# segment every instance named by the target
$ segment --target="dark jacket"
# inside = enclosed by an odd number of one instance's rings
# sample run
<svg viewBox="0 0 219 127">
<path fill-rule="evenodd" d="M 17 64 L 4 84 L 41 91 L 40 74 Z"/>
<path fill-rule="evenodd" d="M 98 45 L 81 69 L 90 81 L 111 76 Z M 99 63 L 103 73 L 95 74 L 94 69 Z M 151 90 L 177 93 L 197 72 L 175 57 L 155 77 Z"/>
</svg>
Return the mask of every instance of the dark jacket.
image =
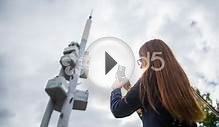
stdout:
<svg viewBox="0 0 219 127">
<path fill-rule="evenodd" d="M 151 110 L 145 108 L 147 103 L 146 101 L 144 105 L 142 105 L 142 103 L 140 100 L 140 82 L 137 82 L 126 95 L 125 97 L 122 97 L 121 90 L 120 88 L 113 90 L 111 94 L 111 110 L 113 114 L 116 118 L 122 118 L 130 115 L 140 108 L 144 109 L 143 110 L 143 115 L 141 119 L 143 123 L 143 127 L 197 127 L 196 123 L 189 125 L 185 122 L 180 122 L 180 121 L 173 118 L 171 116 L 168 112 L 162 105 L 161 103 L 157 105 L 156 109 L 158 110 L 159 114 Z"/>
</svg>

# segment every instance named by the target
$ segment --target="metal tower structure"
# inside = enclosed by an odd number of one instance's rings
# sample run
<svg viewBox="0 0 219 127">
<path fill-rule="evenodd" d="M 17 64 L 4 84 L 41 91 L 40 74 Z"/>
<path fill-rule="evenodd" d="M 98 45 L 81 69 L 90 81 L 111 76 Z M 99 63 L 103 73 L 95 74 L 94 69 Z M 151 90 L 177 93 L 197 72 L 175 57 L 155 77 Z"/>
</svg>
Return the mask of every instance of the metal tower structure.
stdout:
<svg viewBox="0 0 219 127">
<path fill-rule="evenodd" d="M 87 57 L 87 52 L 85 52 L 85 49 L 90 30 L 92 21 L 92 11 L 91 13 L 88 19 L 87 19 L 85 27 L 82 36 L 81 40 L 80 45 L 74 42 L 68 45 L 68 47 L 64 49 L 63 55 L 61 58 L 60 62 L 62 66 L 59 75 L 54 78 L 49 80 L 48 82 L 45 90 L 50 97 L 50 99 L 47 105 L 40 127 L 48 127 L 49 123 L 53 110 L 60 112 L 60 114 L 58 122 L 57 127 L 68 127 L 70 116 L 72 109 L 81 110 L 86 110 L 87 104 L 88 95 L 88 91 L 84 91 L 78 90 L 76 88 L 78 84 L 78 79 L 81 78 L 87 78 L 87 65 L 88 61 L 86 55 Z"/>
</svg>

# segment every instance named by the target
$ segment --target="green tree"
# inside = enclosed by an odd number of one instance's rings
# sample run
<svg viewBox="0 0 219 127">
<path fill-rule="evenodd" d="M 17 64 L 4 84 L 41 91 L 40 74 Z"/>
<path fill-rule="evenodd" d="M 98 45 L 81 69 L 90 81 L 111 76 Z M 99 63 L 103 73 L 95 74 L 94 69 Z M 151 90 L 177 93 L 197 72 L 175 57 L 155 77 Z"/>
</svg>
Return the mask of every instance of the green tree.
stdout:
<svg viewBox="0 0 219 127">
<path fill-rule="evenodd" d="M 210 109 L 205 106 L 203 106 L 203 108 L 206 114 L 206 116 L 205 120 L 199 123 L 200 125 L 200 127 L 219 127 L 219 118 L 214 115 Z M 210 96 L 210 93 L 200 94 L 200 91 L 197 90 L 197 91 L 208 103 L 212 105 L 212 100 Z"/>
</svg>

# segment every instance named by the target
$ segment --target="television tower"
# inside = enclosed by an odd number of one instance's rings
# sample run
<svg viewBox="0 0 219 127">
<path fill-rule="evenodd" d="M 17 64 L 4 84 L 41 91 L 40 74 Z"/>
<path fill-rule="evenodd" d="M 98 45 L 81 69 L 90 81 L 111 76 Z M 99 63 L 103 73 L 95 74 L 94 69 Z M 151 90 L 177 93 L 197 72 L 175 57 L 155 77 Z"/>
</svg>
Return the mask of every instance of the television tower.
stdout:
<svg viewBox="0 0 219 127">
<path fill-rule="evenodd" d="M 49 80 L 45 89 L 45 90 L 50 97 L 50 99 L 47 105 L 40 127 L 48 127 L 49 123 L 53 110 L 60 112 L 60 114 L 58 122 L 57 127 L 68 127 L 70 116 L 72 109 L 79 110 L 86 110 L 87 105 L 88 95 L 89 94 L 87 90 L 85 91 L 77 90 L 76 88 L 79 83 L 78 84 L 78 79 L 81 78 L 87 78 L 88 68 L 87 52 L 85 52 L 85 49 L 90 30 L 92 21 L 92 10 L 91 13 L 88 19 L 87 19 L 85 27 L 82 36 L 81 40 L 80 45 L 78 43 L 72 42 L 68 46 L 68 47 L 64 49 L 63 55 L 60 60 L 60 64 L 62 65 L 59 75 L 54 78 Z"/>
</svg>

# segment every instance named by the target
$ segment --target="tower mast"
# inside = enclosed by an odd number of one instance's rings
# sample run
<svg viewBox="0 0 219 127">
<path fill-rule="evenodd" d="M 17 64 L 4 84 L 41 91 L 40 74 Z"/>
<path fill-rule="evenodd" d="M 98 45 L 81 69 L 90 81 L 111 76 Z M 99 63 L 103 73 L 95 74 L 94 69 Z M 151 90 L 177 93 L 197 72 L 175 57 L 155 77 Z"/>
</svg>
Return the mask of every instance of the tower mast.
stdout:
<svg viewBox="0 0 219 127">
<path fill-rule="evenodd" d="M 57 127 L 68 127 L 70 116 L 72 109 L 85 110 L 86 108 L 88 95 L 88 91 L 84 92 L 79 90 L 75 90 L 78 84 L 78 80 L 80 77 L 83 67 L 82 62 L 84 58 L 85 54 L 85 50 L 91 26 L 92 20 L 92 10 L 91 13 L 88 19 L 87 19 L 85 27 L 82 36 L 79 48 L 79 51 L 77 59 L 75 61 L 74 73 L 69 75 L 70 79 L 66 79 L 65 74 L 63 67 L 62 67 L 58 76 L 57 76 L 53 79 L 49 80 L 47 84 L 46 91 L 49 95 L 50 99 L 47 105 L 40 127 L 48 127 L 49 123 L 53 110 L 59 111 L 61 113 L 60 114 Z M 82 105 L 78 107 L 73 105 L 75 104 L 78 105 L 78 103 L 83 103 L 83 107 Z M 71 47 L 68 47 L 67 51 L 72 50 L 71 48 L 74 47 L 72 48 L 76 47 L 71 45 Z M 67 84 L 66 80 L 69 80 L 69 84 Z M 66 51 L 63 51 L 64 55 L 65 55 Z M 56 87 L 54 91 L 54 86 Z M 80 96 L 77 95 L 81 94 L 80 95 Z"/>
<path fill-rule="evenodd" d="M 86 22 L 85 28 L 83 33 L 82 36 L 80 46 L 79 55 L 79 59 L 77 61 L 75 69 L 75 73 L 73 74 L 73 78 L 70 78 L 69 85 L 69 87 L 66 99 L 65 100 L 62 108 L 60 114 L 58 122 L 58 126 L 56 127 L 68 127 L 69 120 L 72 109 L 74 102 L 74 98 L 76 87 L 78 83 L 77 82 L 79 78 L 81 70 L 80 61 L 82 58 L 84 54 L 87 41 L 89 34 L 92 21 L 92 15 L 90 15 Z"/>
</svg>

